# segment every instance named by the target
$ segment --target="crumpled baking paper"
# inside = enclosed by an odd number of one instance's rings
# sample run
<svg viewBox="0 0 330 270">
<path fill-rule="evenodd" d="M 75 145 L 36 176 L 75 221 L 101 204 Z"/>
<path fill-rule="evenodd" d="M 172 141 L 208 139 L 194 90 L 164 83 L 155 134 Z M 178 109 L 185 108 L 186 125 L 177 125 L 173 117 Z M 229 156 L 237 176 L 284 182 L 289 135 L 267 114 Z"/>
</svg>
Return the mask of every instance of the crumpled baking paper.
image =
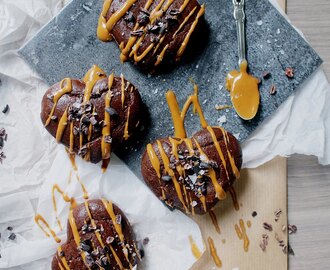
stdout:
<svg viewBox="0 0 330 270">
<path fill-rule="evenodd" d="M 204 249 L 199 229 L 195 223 L 178 211 L 171 212 L 162 205 L 141 181 L 137 179 L 121 161 L 114 156 L 108 171 L 103 175 L 97 165 L 89 164 L 77 158 L 78 172 L 72 172 L 70 180 L 69 174 L 72 170 L 71 165 L 63 146 L 59 146 L 42 126 L 39 115 L 41 98 L 47 87 L 17 54 L 17 50 L 28 40 L 64 6 L 64 0 L 0 0 L 0 108 L 9 103 L 11 111 L 5 115 L 0 112 L 0 127 L 5 127 L 9 137 L 4 148 L 7 157 L 0 167 L 0 231 L 2 235 L 0 242 L 0 268 L 13 269 L 49 269 L 51 258 L 57 246 L 53 239 L 46 237 L 34 223 L 33 218 L 36 213 L 42 214 L 64 242 L 66 238 L 66 231 L 59 231 L 53 210 L 51 194 L 51 188 L 54 183 L 59 184 L 64 191 L 82 201 L 82 189 L 76 178 L 77 173 L 89 192 L 90 198 L 98 198 L 102 196 L 112 200 L 126 213 L 134 228 L 138 239 L 149 237 L 150 241 L 146 248 L 146 255 L 142 269 L 188 269 L 196 259 L 191 254 L 188 236 L 192 235 L 200 249 Z M 316 155 L 322 164 L 330 164 L 330 88 L 323 70 L 318 70 L 305 84 L 282 105 L 273 116 L 266 120 L 243 144 L 244 167 L 256 167 L 278 155 L 287 156 L 293 153 Z M 57 194 L 58 215 L 65 229 L 69 206 L 62 201 Z M 9 235 L 14 232 L 16 239 L 8 240 Z M 13 231 L 6 229 L 12 225 Z M 276 7 L 276 1 L 271 1 Z"/>
</svg>

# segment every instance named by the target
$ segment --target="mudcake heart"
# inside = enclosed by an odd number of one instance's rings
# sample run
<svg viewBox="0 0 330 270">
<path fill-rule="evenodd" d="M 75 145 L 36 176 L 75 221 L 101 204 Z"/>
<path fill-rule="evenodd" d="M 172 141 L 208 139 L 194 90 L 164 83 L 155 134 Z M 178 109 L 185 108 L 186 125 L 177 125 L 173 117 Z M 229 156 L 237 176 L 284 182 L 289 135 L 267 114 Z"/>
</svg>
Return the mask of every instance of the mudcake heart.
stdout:
<svg viewBox="0 0 330 270">
<path fill-rule="evenodd" d="M 116 147 L 129 138 L 139 125 L 141 106 L 141 97 L 135 86 L 126 80 L 123 75 L 116 77 L 112 74 L 108 77 L 99 67 L 93 66 L 88 72 L 83 80 L 66 78 L 64 79 L 47 90 L 42 100 L 41 120 L 48 132 L 59 142 L 65 145 L 71 153 L 76 153 L 88 161 L 95 163 L 103 160 L 102 168 L 106 168 L 109 162 L 112 149 Z"/>
<path fill-rule="evenodd" d="M 67 242 L 59 247 L 52 261 L 52 270 L 67 270 L 112 269 L 116 270 L 129 269 L 136 269 L 137 264 L 141 261 L 140 251 L 138 251 L 134 233 L 129 222 L 121 210 L 111 202 L 103 200 L 92 200 L 86 201 L 70 211 L 67 229 Z"/>
</svg>

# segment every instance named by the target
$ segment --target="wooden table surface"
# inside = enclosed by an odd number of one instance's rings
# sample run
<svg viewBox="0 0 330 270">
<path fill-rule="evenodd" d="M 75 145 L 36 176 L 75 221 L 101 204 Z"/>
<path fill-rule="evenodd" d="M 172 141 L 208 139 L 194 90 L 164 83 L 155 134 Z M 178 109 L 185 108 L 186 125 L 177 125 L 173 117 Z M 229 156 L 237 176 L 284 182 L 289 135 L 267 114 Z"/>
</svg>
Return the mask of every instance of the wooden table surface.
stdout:
<svg viewBox="0 0 330 270">
<path fill-rule="evenodd" d="M 291 244 L 296 254 L 294 257 L 290 256 L 289 262 L 290 270 L 323 270 L 330 269 L 330 166 L 324 167 L 318 165 L 316 158 L 298 155 L 294 155 L 288 159 L 288 167 L 289 223 L 298 225 L 298 233 L 290 237 Z M 301 29 L 307 39 L 324 60 L 323 67 L 330 79 L 330 0 L 287 0 L 287 12 L 290 19 L 294 25 Z"/>
</svg>

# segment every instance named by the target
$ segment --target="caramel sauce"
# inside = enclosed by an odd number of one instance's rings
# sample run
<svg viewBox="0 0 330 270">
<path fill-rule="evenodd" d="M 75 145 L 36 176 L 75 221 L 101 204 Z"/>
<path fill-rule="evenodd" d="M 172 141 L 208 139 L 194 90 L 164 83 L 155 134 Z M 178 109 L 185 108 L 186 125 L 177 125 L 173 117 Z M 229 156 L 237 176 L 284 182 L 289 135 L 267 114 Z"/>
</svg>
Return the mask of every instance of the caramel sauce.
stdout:
<svg viewBox="0 0 330 270">
<path fill-rule="evenodd" d="M 234 207 L 236 211 L 239 211 L 240 207 L 240 206 L 237 199 L 237 195 L 235 190 L 232 186 L 230 189 L 229 187 L 229 192 L 232 198 L 233 204 Z"/>
<path fill-rule="evenodd" d="M 257 113 L 259 105 L 260 100 L 260 96 L 258 88 L 258 79 L 248 74 L 247 71 L 248 64 L 245 59 L 240 65 L 240 71 L 234 70 L 230 72 L 227 76 L 226 81 L 226 88 L 230 91 L 231 99 L 233 105 L 235 109 L 238 114 L 242 119 L 247 120 L 254 118 Z"/>
<path fill-rule="evenodd" d="M 213 239 L 210 237 L 208 237 L 208 241 L 210 252 L 211 255 L 215 264 L 218 268 L 221 268 L 222 266 L 222 262 L 217 253 L 217 251 L 215 247 Z"/>
<path fill-rule="evenodd" d="M 48 126 L 54 113 L 55 109 L 60 98 L 64 95 L 71 92 L 72 90 L 72 83 L 71 79 L 67 78 L 64 78 L 60 83 L 60 90 L 59 90 L 54 94 L 53 101 L 54 103 L 52 107 L 51 111 L 47 120 L 46 121 L 45 126 Z"/>
<path fill-rule="evenodd" d="M 58 257 L 61 259 L 61 263 L 59 261 L 58 264 L 61 270 L 63 269 L 68 270 L 70 270 L 70 268 L 66 259 L 65 256 L 62 256 L 60 255 L 62 251 L 62 247 L 60 245 L 57 250 Z M 64 268 L 63 268 L 61 264 L 62 264 L 63 264 Z"/>
<path fill-rule="evenodd" d="M 48 237 L 52 236 L 57 243 L 60 243 L 61 241 L 61 239 L 57 237 L 56 233 L 52 230 L 46 220 L 39 214 L 37 214 L 34 219 L 35 219 L 35 222 L 39 227 L 45 234 Z M 43 227 L 40 223 L 40 222 L 43 223 L 46 228 Z M 48 233 L 47 231 L 48 229 Z"/>
<path fill-rule="evenodd" d="M 124 140 L 128 140 L 129 136 L 130 138 L 129 132 L 128 128 L 129 130 L 130 111 L 130 107 L 129 106 L 128 110 L 124 129 L 124 134 L 123 136 Z"/>
<path fill-rule="evenodd" d="M 87 200 L 89 197 L 87 190 L 85 186 L 81 180 L 78 174 L 76 174 L 76 178 L 80 185 L 82 189 L 83 193 L 83 198 Z"/>
<path fill-rule="evenodd" d="M 60 121 L 59 121 L 56 133 L 56 141 L 59 142 L 61 141 L 63 134 L 68 122 L 68 107 L 67 107 L 64 113 L 60 119 Z"/>
<path fill-rule="evenodd" d="M 106 73 L 99 67 L 97 65 L 93 65 L 91 69 L 89 70 L 88 71 L 84 77 L 83 80 L 85 83 L 86 84 L 84 92 L 84 97 L 83 101 L 84 103 L 89 101 L 90 99 L 93 88 L 95 86 L 96 82 L 105 77 L 106 77 Z"/>
<path fill-rule="evenodd" d="M 163 41 L 165 37 L 165 34 L 157 36 L 159 41 L 151 44 L 138 56 L 138 51 L 146 36 L 148 26 L 153 25 L 157 19 L 161 18 L 170 7 L 175 0 L 162 0 L 151 10 L 149 10 L 155 0 L 148 0 L 144 6 L 144 10 L 147 10 L 150 14 L 149 18 L 151 22 L 146 26 L 140 26 L 138 22 L 136 22 L 133 28 L 133 32 L 138 30 L 143 32 L 142 36 L 139 39 L 137 36 L 131 35 L 125 45 L 123 42 L 119 46 L 121 50 L 120 58 L 122 62 L 127 60 L 129 55 L 131 58 L 134 54 L 134 61 L 139 62 L 143 59 L 154 49 L 154 53 L 156 52 Z M 113 14 L 112 14 L 107 22 L 106 16 L 112 4 L 112 0 L 105 0 L 102 11 L 100 15 L 97 30 L 97 36 L 102 41 L 110 41 L 112 38 L 110 33 L 115 25 L 126 13 L 134 4 L 138 0 L 126 0 L 122 6 Z M 193 33 L 200 18 L 205 12 L 205 8 L 203 4 L 198 13 L 177 53 L 176 59 L 179 60 L 186 48 L 192 34 Z M 195 13 L 197 7 L 195 7 L 179 26 L 172 38 L 173 39 L 184 27 L 189 20 Z M 166 44 L 158 56 L 155 64 L 153 65 L 158 66 L 163 61 L 165 54 L 170 44 Z M 179 8 L 179 13 L 183 12 L 191 0 L 184 0 L 182 4 Z"/>
<path fill-rule="evenodd" d="M 191 248 L 192 253 L 197 260 L 202 256 L 202 252 L 201 252 L 193 239 L 191 235 L 189 236 L 189 240 Z"/>
<path fill-rule="evenodd" d="M 216 231 L 219 234 L 221 234 L 221 230 L 219 225 L 218 222 L 217 217 L 214 211 L 212 209 L 210 212 L 209 210 L 209 215 Z"/>
<path fill-rule="evenodd" d="M 243 247 L 245 252 L 248 252 L 248 250 L 250 242 L 248 237 L 247 234 L 244 222 L 241 218 L 239 221 L 239 225 L 237 224 L 235 224 L 235 230 L 237 235 L 240 240 L 243 240 Z"/>
<path fill-rule="evenodd" d="M 110 114 L 106 112 L 106 109 L 110 109 L 112 94 L 111 90 L 113 85 L 114 79 L 114 74 L 111 74 L 108 79 L 108 91 L 105 96 L 105 102 L 104 121 L 104 125 L 102 129 L 102 139 L 101 143 L 102 161 L 102 167 L 103 171 L 105 171 L 108 165 L 110 160 L 111 148 L 111 144 L 105 141 L 106 136 L 111 136 L 111 118 Z"/>
</svg>

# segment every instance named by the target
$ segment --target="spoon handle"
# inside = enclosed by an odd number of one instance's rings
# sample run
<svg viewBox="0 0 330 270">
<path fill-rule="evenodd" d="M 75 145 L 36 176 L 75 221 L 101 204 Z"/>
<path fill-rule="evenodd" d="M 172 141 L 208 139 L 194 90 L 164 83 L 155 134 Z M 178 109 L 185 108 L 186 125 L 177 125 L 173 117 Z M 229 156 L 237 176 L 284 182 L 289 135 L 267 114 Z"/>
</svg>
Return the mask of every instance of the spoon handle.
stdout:
<svg viewBox="0 0 330 270">
<path fill-rule="evenodd" d="M 238 45 L 239 57 L 239 64 L 241 64 L 246 58 L 246 53 L 245 34 L 245 15 L 244 8 L 245 0 L 233 0 L 234 8 L 234 17 L 236 22 L 237 34 Z"/>
</svg>

